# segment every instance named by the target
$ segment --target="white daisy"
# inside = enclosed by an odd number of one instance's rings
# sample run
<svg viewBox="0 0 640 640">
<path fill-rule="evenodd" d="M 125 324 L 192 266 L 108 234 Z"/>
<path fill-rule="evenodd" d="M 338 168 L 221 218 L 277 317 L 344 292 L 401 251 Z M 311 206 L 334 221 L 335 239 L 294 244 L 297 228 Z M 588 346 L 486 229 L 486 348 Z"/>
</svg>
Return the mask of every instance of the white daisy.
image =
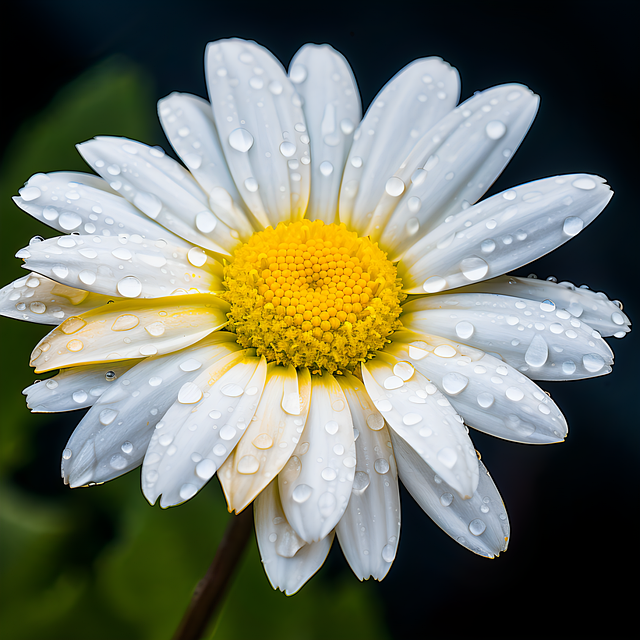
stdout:
<svg viewBox="0 0 640 640">
<path fill-rule="evenodd" d="M 105 482 L 142 465 L 142 489 L 148 501 L 166 507 L 189 500 L 217 473 L 231 510 L 239 512 L 255 501 L 255 527 L 262 560 L 271 584 L 291 595 L 323 565 L 335 534 L 356 577 L 383 579 L 395 557 L 400 531 L 399 478 L 430 517 L 462 546 L 490 558 L 507 548 L 510 527 L 501 497 L 475 451 L 465 425 L 510 441 L 538 444 L 563 441 L 568 427 L 558 407 L 532 380 L 570 380 L 608 374 L 614 358 L 602 336 L 623 337 L 630 325 L 620 306 L 601 293 L 563 283 L 503 276 L 573 238 L 602 211 L 612 194 L 602 178 L 583 174 L 556 176 L 519 186 L 476 203 L 504 169 L 534 119 L 539 99 L 522 84 L 503 85 L 478 93 L 458 107 L 459 74 L 438 57 L 413 61 L 384 87 L 361 121 L 358 89 L 346 60 L 329 46 L 306 45 L 294 56 L 288 75 L 271 53 L 253 43 L 234 39 L 211 43 L 205 53 L 210 103 L 192 95 L 174 94 L 159 102 L 159 115 L 168 139 L 187 169 L 157 149 L 124 138 L 99 137 L 77 147 L 99 177 L 76 173 L 36 174 L 14 200 L 26 212 L 67 235 L 33 242 L 17 254 L 30 274 L 0 290 L 0 308 L 3 315 L 57 326 L 35 347 L 30 360 L 38 373 L 59 370 L 57 375 L 24 391 L 33 412 L 56 412 L 91 406 L 62 453 L 62 478 L 73 487 Z"/>
</svg>

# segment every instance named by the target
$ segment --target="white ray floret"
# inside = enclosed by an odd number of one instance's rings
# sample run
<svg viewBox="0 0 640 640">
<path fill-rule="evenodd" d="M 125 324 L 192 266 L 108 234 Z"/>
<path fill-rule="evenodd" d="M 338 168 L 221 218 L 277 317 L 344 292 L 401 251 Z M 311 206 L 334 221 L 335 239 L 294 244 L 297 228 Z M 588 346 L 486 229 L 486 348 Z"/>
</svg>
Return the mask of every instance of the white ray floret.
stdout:
<svg viewBox="0 0 640 640">
<path fill-rule="evenodd" d="M 349 374 L 337 378 L 349 403 L 354 425 L 358 433 L 356 440 L 356 471 L 349 504 L 336 529 L 340 545 L 347 561 L 357 577 L 362 581 L 371 577 L 381 581 L 388 572 L 395 557 L 400 533 L 400 499 L 396 465 L 389 433 L 382 416 L 375 408 L 361 381 Z"/>
<path fill-rule="evenodd" d="M 252 225 L 251 216 L 247 211 L 230 174 L 225 160 L 209 103 L 201 98 L 187 94 L 173 93 L 158 102 L 158 111 L 163 128 L 174 149 L 208 196 L 210 209 L 229 227 L 236 230 L 243 241 L 247 240 L 255 230 Z"/>
<path fill-rule="evenodd" d="M 113 382 L 139 363 L 139 358 L 120 362 L 99 365 L 95 364 L 80 366 L 62 370 L 55 376 L 43 381 L 39 381 L 23 390 L 27 404 L 33 413 L 48 413 L 68 411 L 92 406 L 111 387 Z"/>
<path fill-rule="evenodd" d="M 432 293 L 465 285 L 497 276 L 537 259 L 574 237 L 602 211 L 612 196 L 611 190 L 601 177 L 575 174 L 543 179 L 522 185 L 496 195 L 447 219 L 410 248 L 404 255 L 398 270 L 405 291 L 412 293 Z"/>
<path fill-rule="evenodd" d="M 478 480 L 478 469 L 476 452 L 460 417 L 447 398 L 406 359 L 398 360 L 381 352 L 375 359 L 362 366 L 362 374 L 367 393 L 392 430 L 402 436 L 430 466 L 456 490 L 462 499 L 467 499 L 474 493 Z"/>
<path fill-rule="evenodd" d="M 183 238 L 212 251 L 227 254 L 239 245 L 239 232 L 222 222 L 209 208 L 207 196 L 188 171 L 160 150 L 125 138 L 109 137 L 99 137 L 77 146 L 79 151 L 87 163 L 109 182 L 110 186 L 149 217 Z"/>
<path fill-rule="evenodd" d="M 287 595 L 293 595 L 317 572 L 324 562 L 330 550 L 334 536 L 333 532 L 317 542 L 308 544 L 301 539 L 287 521 L 281 503 L 276 478 L 260 493 L 255 502 L 254 512 L 256 537 L 264 569 L 273 588 L 282 591 Z"/>
<path fill-rule="evenodd" d="M 105 305 L 114 298 L 63 285 L 44 276 L 36 274 L 30 274 L 22 277 L 0 289 L 0 315 L 17 319 L 43 324 L 57 325 L 70 316 L 75 316 Z"/>
<path fill-rule="evenodd" d="M 312 377 L 312 392 L 309 413 L 305 427 L 294 453 L 278 477 L 280 497 L 288 521 L 302 539 L 309 543 L 320 541 L 337 525 L 347 506 L 354 480 L 356 463 L 353 424 L 346 398 L 333 376 L 326 373 Z"/>
<path fill-rule="evenodd" d="M 475 553 L 490 558 L 494 558 L 507 549 L 510 533 L 510 527 L 505 507 L 495 485 L 483 464 L 479 460 L 480 474 L 477 490 L 469 500 L 461 500 L 451 489 L 402 438 L 392 432 L 391 435 L 401 480 L 414 499 L 436 524 L 460 544 Z"/>
<path fill-rule="evenodd" d="M 517 442 L 540 444 L 562 441 L 567 436 L 567 425 L 563 415 L 553 401 L 530 379 L 499 359 L 476 349 L 438 337 L 401 332 L 386 352 L 399 360 L 408 362 L 424 375 L 439 389 L 444 392 L 453 406 L 469 426 L 497 437 Z"/>
<path fill-rule="evenodd" d="M 109 183 L 100 177 L 84 173 L 62 172 L 33 175 L 14 200 L 20 208 L 47 225 L 64 233 L 76 233 L 91 235 L 107 236 L 125 234 L 132 236 L 136 235 L 151 240 L 163 239 L 189 246 L 185 241 L 159 225 L 109 187 Z"/>
<path fill-rule="evenodd" d="M 62 470 L 64 481 L 73 487 L 82 486 L 92 482 L 104 482 L 120 475 L 140 465 L 146 452 L 155 426 L 174 401 L 185 382 L 194 379 L 199 373 L 201 368 L 238 350 L 238 346 L 223 333 L 217 333 L 194 346 L 165 356 L 146 359 L 112 382 L 74 431 L 62 455 Z"/>
<path fill-rule="evenodd" d="M 354 131 L 361 118 L 361 109 L 358 89 L 352 72 L 344 57 L 328 45 L 313 45 L 309 44 L 300 49 L 291 61 L 289 75 L 302 99 L 310 147 L 311 161 L 311 184 L 307 218 L 312 219 L 322 219 L 326 224 L 335 223 L 337 216 L 339 191 L 345 163 L 353 138 Z"/>
<path fill-rule="evenodd" d="M 610 373 L 613 362 L 613 353 L 600 334 L 549 300 L 539 302 L 521 298 L 480 293 L 449 293 L 414 300 L 403 307 L 403 324 L 410 330 L 420 333 L 430 333 L 467 344 L 482 350 L 499 354 L 503 360 L 532 379 L 541 380 L 562 380 L 586 378 Z"/>
<path fill-rule="evenodd" d="M 311 393 L 311 375 L 306 367 L 298 372 L 292 365 L 282 366 L 270 363 L 267 372 L 267 382 L 254 416 L 238 444 L 219 470 L 218 475 L 230 509 L 239 512 L 251 503 L 282 469 L 291 456 L 300 438 L 308 415 Z M 247 463 L 259 466 L 254 473 L 246 473 Z"/>
<path fill-rule="evenodd" d="M 582 286 L 578 287 L 568 281 L 557 282 L 550 280 L 540 280 L 536 278 L 521 278 L 513 276 L 501 276 L 484 282 L 466 286 L 459 291 L 491 293 L 525 298 L 541 302 L 549 301 L 559 309 L 565 310 L 604 336 L 624 337 L 630 330 L 630 320 L 622 310 L 621 302 L 609 300 L 605 293 L 593 291 Z"/>
<path fill-rule="evenodd" d="M 475 95 L 444 118 L 419 141 L 398 170 L 396 178 L 406 185 L 407 190 L 397 208 L 381 201 L 371 219 L 369 230 L 390 253 L 390 259 L 395 260 L 429 230 L 433 229 L 449 216 L 476 202 L 488 189 L 500 174 L 523 139 L 535 116 L 539 98 L 523 85 L 501 85 Z"/>
<path fill-rule="evenodd" d="M 142 304 L 136 301 L 124 301 L 108 304 L 80 315 L 69 317 L 40 341 L 32 353 L 30 363 L 38 373 L 73 365 L 122 360 L 168 353 L 191 345 L 228 323 L 226 316 L 228 305 L 217 297 L 209 294 L 195 294 L 187 296 L 171 296 L 149 300 Z"/>
<path fill-rule="evenodd" d="M 161 496 L 160 504 L 163 508 L 179 504 L 191 498 L 209 481 L 229 455 L 243 435 L 255 412 L 265 385 L 267 366 L 265 359 L 250 356 L 247 351 L 241 351 L 226 357 L 205 369 L 197 378 L 181 387 L 177 399 L 163 417 L 152 436 L 145 459 L 142 474 L 142 486 L 145 497 L 152 504 Z M 239 463 L 242 473 L 255 473 L 258 466 L 248 459 Z"/>
<path fill-rule="evenodd" d="M 170 295 L 177 290 L 216 291 L 222 288 L 222 266 L 202 248 L 193 245 L 173 244 L 164 240 L 147 241 L 139 236 L 116 236 L 108 237 L 75 235 L 51 238 L 28 247 L 29 256 L 25 258 L 23 267 L 71 287 L 82 287 L 92 292 L 110 296 L 127 297 L 127 284 L 133 277 L 140 283 L 141 289 L 136 298 L 154 298 Z"/>
<path fill-rule="evenodd" d="M 408 65 L 389 81 L 374 100 L 357 129 L 345 168 L 339 203 L 340 220 L 363 236 L 370 221 L 369 216 L 386 192 L 397 200 L 405 188 L 394 179 L 394 174 L 419 139 L 456 106 L 460 90 L 460 83 L 457 71 L 441 59 L 435 57 L 417 60 Z"/>
<path fill-rule="evenodd" d="M 258 221 L 265 227 L 283 221 L 297 220 L 303 217 L 309 198 L 310 180 L 309 161 L 309 142 L 301 100 L 281 65 L 267 50 L 252 42 L 230 39 L 209 44 L 205 55 L 207 84 L 216 125 L 229 169 L 244 200 Z"/>
</svg>

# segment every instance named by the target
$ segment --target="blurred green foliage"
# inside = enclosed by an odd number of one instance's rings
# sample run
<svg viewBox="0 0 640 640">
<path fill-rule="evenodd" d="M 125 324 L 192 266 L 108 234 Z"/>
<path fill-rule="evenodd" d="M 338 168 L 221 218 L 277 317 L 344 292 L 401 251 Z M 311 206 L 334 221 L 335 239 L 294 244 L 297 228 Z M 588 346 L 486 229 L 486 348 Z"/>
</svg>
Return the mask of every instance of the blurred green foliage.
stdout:
<svg viewBox="0 0 640 640">
<path fill-rule="evenodd" d="M 230 516 L 216 480 L 186 505 L 164 511 L 149 506 L 141 495 L 137 470 L 103 486 L 71 491 L 63 486 L 56 472 L 62 446 L 83 413 L 31 415 L 26 408 L 21 390 L 33 382 L 34 375 L 27 365 L 31 348 L 47 332 L 47 327 L 1 319 L 4 342 L 0 452 L 0 507 L 2 591 L 0 595 L 1 629 L 5 640 L 104 640 L 158 640 L 171 637 L 198 580 L 204 575 Z M 9 199 L 35 171 L 87 170 L 74 145 L 95 135 L 122 135 L 153 144 L 164 144 L 156 121 L 152 87 L 142 70 L 123 58 L 102 62 L 62 90 L 42 113 L 18 129 L 2 163 L 0 174 L 0 203 L 3 226 L 1 258 L 4 285 L 24 274 L 13 256 L 34 235 L 52 236 L 57 234 L 15 208 Z M 323 568 L 293 599 L 273 591 L 262 569 L 255 541 L 251 541 L 210 637 L 228 640 L 251 638 L 290 640 L 358 638 L 381 640 L 389 637 L 381 612 L 375 583 L 359 584 L 335 549 L 332 566 Z"/>
</svg>

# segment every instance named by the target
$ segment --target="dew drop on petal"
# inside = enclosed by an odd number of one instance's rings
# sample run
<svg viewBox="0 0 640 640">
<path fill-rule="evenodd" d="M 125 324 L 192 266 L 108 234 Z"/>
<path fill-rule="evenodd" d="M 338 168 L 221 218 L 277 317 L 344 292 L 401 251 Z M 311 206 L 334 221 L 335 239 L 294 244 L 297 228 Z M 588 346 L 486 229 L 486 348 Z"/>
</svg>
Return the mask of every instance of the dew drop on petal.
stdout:
<svg viewBox="0 0 640 640">
<path fill-rule="evenodd" d="M 565 219 L 563 225 L 563 232 L 567 235 L 572 237 L 578 234 L 582 230 L 584 226 L 584 222 L 581 218 L 572 216 Z"/>
<path fill-rule="evenodd" d="M 338 422 L 334 421 L 330 421 L 325 424 L 325 430 L 328 434 L 332 435 L 336 434 L 339 428 Z"/>
<path fill-rule="evenodd" d="M 423 283 L 423 288 L 425 292 L 430 293 L 434 293 L 440 291 L 445 288 L 447 284 L 445 279 L 439 276 L 432 276 Z"/>
<path fill-rule="evenodd" d="M 196 475 L 200 478 L 204 480 L 208 480 L 216 473 L 217 467 L 214 461 L 208 458 L 204 458 L 198 462 L 195 468 Z"/>
<path fill-rule="evenodd" d="M 121 446 L 121 450 L 126 454 L 131 454 L 134 448 L 133 444 L 129 441 L 125 441 Z"/>
<path fill-rule="evenodd" d="M 524 394 L 522 390 L 516 387 L 508 387 L 505 393 L 507 398 L 515 402 L 522 400 L 524 398 Z"/>
<path fill-rule="evenodd" d="M 293 156 L 296 151 L 296 145 L 289 141 L 285 141 L 281 143 L 279 148 L 280 152 L 283 156 L 288 158 Z"/>
<path fill-rule="evenodd" d="M 486 529 L 486 525 L 484 521 L 480 519 L 474 519 L 469 523 L 468 528 L 471 534 L 475 536 L 480 536 Z"/>
<path fill-rule="evenodd" d="M 434 350 L 434 354 L 440 357 L 449 358 L 455 356 L 457 352 L 451 345 L 438 345 Z"/>
<path fill-rule="evenodd" d="M 271 448 L 273 444 L 273 438 L 269 434 L 265 433 L 261 433 L 252 440 L 252 444 L 257 448 L 263 450 Z"/>
<path fill-rule="evenodd" d="M 464 259 L 460 262 L 460 268 L 463 275 L 470 281 L 476 281 L 485 277 L 489 268 L 488 264 L 481 258 L 476 256 L 472 256 Z"/>
<path fill-rule="evenodd" d="M 246 152 L 250 150 L 254 143 L 254 139 L 250 132 L 243 128 L 238 128 L 229 133 L 229 145 L 234 149 L 240 152 Z"/>
<path fill-rule="evenodd" d="M 110 465 L 113 469 L 118 470 L 122 470 L 127 466 L 127 462 L 125 458 L 119 454 L 116 454 L 111 457 L 110 461 Z"/>
<path fill-rule="evenodd" d="M 305 81 L 307 77 L 307 70 L 305 66 L 301 64 L 297 63 L 291 68 L 290 73 L 290 79 L 294 84 L 299 84 Z"/>
<path fill-rule="evenodd" d="M 201 399 L 203 394 L 201 390 L 195 383 L 191 382 L 186 382 L 181 388 L 178 395 L 178 401 L 183 404 L 193 404 L 197 402 Z"/>
<path fill-rule="evenodd" d="M 361 471 L 357 471 L 355 474 L 354 480 L 352 488 L 352 492 L 356 495 L 361 495 L 367 488 L 370 484 L 370 478 L 368 473 Z"/>
<path fill-rule="evenodd" d="M 62 458 L 65 460 L 67 460 L 71 458 L 73 454 L 72 450 L 68 448 L 65 448 L 62 453 Z"/>
<path fill-rule="evenodd" d="M 461 321 L 456 324 L 455 329 L 457 336 L 462 339 L 466 339 L 470 338 L 473 334 L 475 329 L 474 325 L 467 321 Z"/>
<path fill-rule="evenodd" d="M 394 176 L 388 179 L 385 186 L 385 190 L 387 194 L 393 197 L 398 197 L 403 193 L 405 189 L 405 185 L 403 181 L 399 178 Z"/>
<path fill-rule="evenodd" d="M 293 500 L 299 504 L 303 503 L 308 500 L 311 495 L 312 491 L 311 487 L 305 484 L 300 484 L 293 490 L 292 495 Z"/>
<path fill-rule="evenodd" d="M 591 373 L 597 373 L 603 368 L 605 364 L 604 359 L 600 355 L 593 353 L 584 355 L 582 359 L 585 369 Z"/>
<path fill-rule="evenodd" d="M 382 552 L 382 558 L 385 562 L 390 563 L 394 560 L 396 551 L 395 545 L 388 544 L 383 547 Z"/>
<path fill-rule="evenodd" d="M 257 472 L 259 468 L 259 461 L 254 456 L 250 455 L 246 455 L 241 458 L 238 463 L 237 468 L 239 473 L 248 475 L 253 474 Z"/>
<path fill-rule="evenodd" d="M 185 500 L 189 499 L 195 495 L 197 491 L 197 487 L 190 483 L 186 483 L 181 486 L 179 493 L 181 499 Z"/>
<path fill-rule="evenodd" d="M 382 429 L 384 425 L 384 418 L 378 413 L 372 413 L 367 416 L 366 422 L 369 428 L 375 431 Z"/>
<path fill-rule="evenodd" d="M 131 298 L 138 297 L 142 291 L 142 283 L 134 276 L 126 276 L 119 281 L 116 287 L 119 294 L 124 297 Z"/>
<path fill-rule="evenodd" d="M 72 339 L 74 340 L 69 341 L 66 346 L 69 351 L 73 352 L 77 352 L 83 349 L 84 345 L 81 340 L 76 339 Z"/>
<path fill-rule="evenodd" d="M 504 123 L 497 120 L 493 120 L 486 124 L 485 130 L 488 137 L 493 140 L 497 140 L 501 138 L 505 135 L 506 131 L 506 127 Z"/>
<path fill-rule="evenodd" d="M 203 249 L 199 247 L 193 246 L 187 253 L 187 259 L 193 266 L 198 267 L 202 267 L 206 263 L 207 259 L 207 255 Z"/>
<path fill-rule="evenodd" d="M 234 383 L 225 385 L 221 390 L 221 393 L 229 397 L 239 397 L 244 393 L 244 389 L 240 386 Z"/>
<path fill-rule="evenodd" d="M 440 497 L 440 502 L 442 506 L 446 507 L 450 506 L 453 501 L 453 496 L 451 493 L 447 492 L 443 493 Z"/>
<path fill-rule="evenodd" d="M 535 334 L 535 335 L 526 351 L 524 358 L 527 364 L 532 367 L 542 367 L 546 362 L 548 358 L 548 346 L 543 337 L 539 334 Z"/>
<path fill-rule="evenodd" d="M 321 471 L 321 476 L 324 480 L 328 482 L 332 481 L 336 479 L 337 475 L 336 471 L 332 468 L 330 467 L 326 467 Z"/>
<path fill-rule="evenodd" d="M 445 375 L 442 380 L 442 386 L 445 392 L 450 395 L 457 395 L 463 391 L 468 386 L 469 380 L 467 377 L 459 373 L 452 372 Z"/>
<path fill-rule="evenodd" d="M 80 404 L 84 403 L 87 399 L 88 397 L 87 393 L 83 390 L 78 390 L 74 392 L 73 391 L 72 398 L 76 403 Z"/>
<path fill-rule="evenodd" d="M 493 394 L 486 392 L 484 392 L 477 395 L 477 402 L 479 406 L 483 408 L 487 408 L 491 406 L 495 400 Z"/>
<path fill-rule="evenodd" d="M 118 412 L 112 409 L 106 408 L 101 411 L 99 415 L 99 420 L 102 425 L 107 426 L 113 422 L 118 414 Z"/>
<path fill-rule="evenodd" d="M 382 475 L 386 474 L 389 471 L 390 467 L 389 463 L 386 459 L 382 458 L 377 458 L 374 463 L 374 468 L 376 472 Z"/>
<path fill-rule="evenodd" d="M 324 161 L 320 164 L 319 169 L 322 175 L 326 177 L 330 176 L 333 172 L 334 168 L 332 164 L 328 161 Z"/>
<path fill-rule="evenodd" d="M 590 178 L 579 178 L 572 182 L 572 186 L 579 189 L 584 190 L 590 190 L 594 189 L 597 185 L 596 185 L 595 181 Z"/>
</svg>

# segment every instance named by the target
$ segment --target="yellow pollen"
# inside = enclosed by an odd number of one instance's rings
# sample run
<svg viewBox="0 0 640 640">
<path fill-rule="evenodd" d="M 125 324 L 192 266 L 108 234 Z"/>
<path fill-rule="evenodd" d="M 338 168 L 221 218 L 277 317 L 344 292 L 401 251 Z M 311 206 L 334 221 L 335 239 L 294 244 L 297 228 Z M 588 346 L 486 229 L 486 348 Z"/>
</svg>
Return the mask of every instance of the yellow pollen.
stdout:
<svg viewBox="0 0 640 640">
<path fill-rule="evenodd" d="M 250 240 L 236 251 L 232 262 L 225 267 L 225 291 L 221 296 L 231 304 L 229 329 L 237 334 L 237 342 L 246 348 L 253 347 L 270 362 L 310 368 L 312 372 L 354 371 L 357 364 L 370 358 L 388 342 L 388 336 L 400 328 L 401 303 L 404 298 L 394 265 L 386 258 L 386 254 L 367 238 L 360 238 L 344 226 L 305 220 L 288 224 L 283 223 L 253 235 Z"/>
</svg>

